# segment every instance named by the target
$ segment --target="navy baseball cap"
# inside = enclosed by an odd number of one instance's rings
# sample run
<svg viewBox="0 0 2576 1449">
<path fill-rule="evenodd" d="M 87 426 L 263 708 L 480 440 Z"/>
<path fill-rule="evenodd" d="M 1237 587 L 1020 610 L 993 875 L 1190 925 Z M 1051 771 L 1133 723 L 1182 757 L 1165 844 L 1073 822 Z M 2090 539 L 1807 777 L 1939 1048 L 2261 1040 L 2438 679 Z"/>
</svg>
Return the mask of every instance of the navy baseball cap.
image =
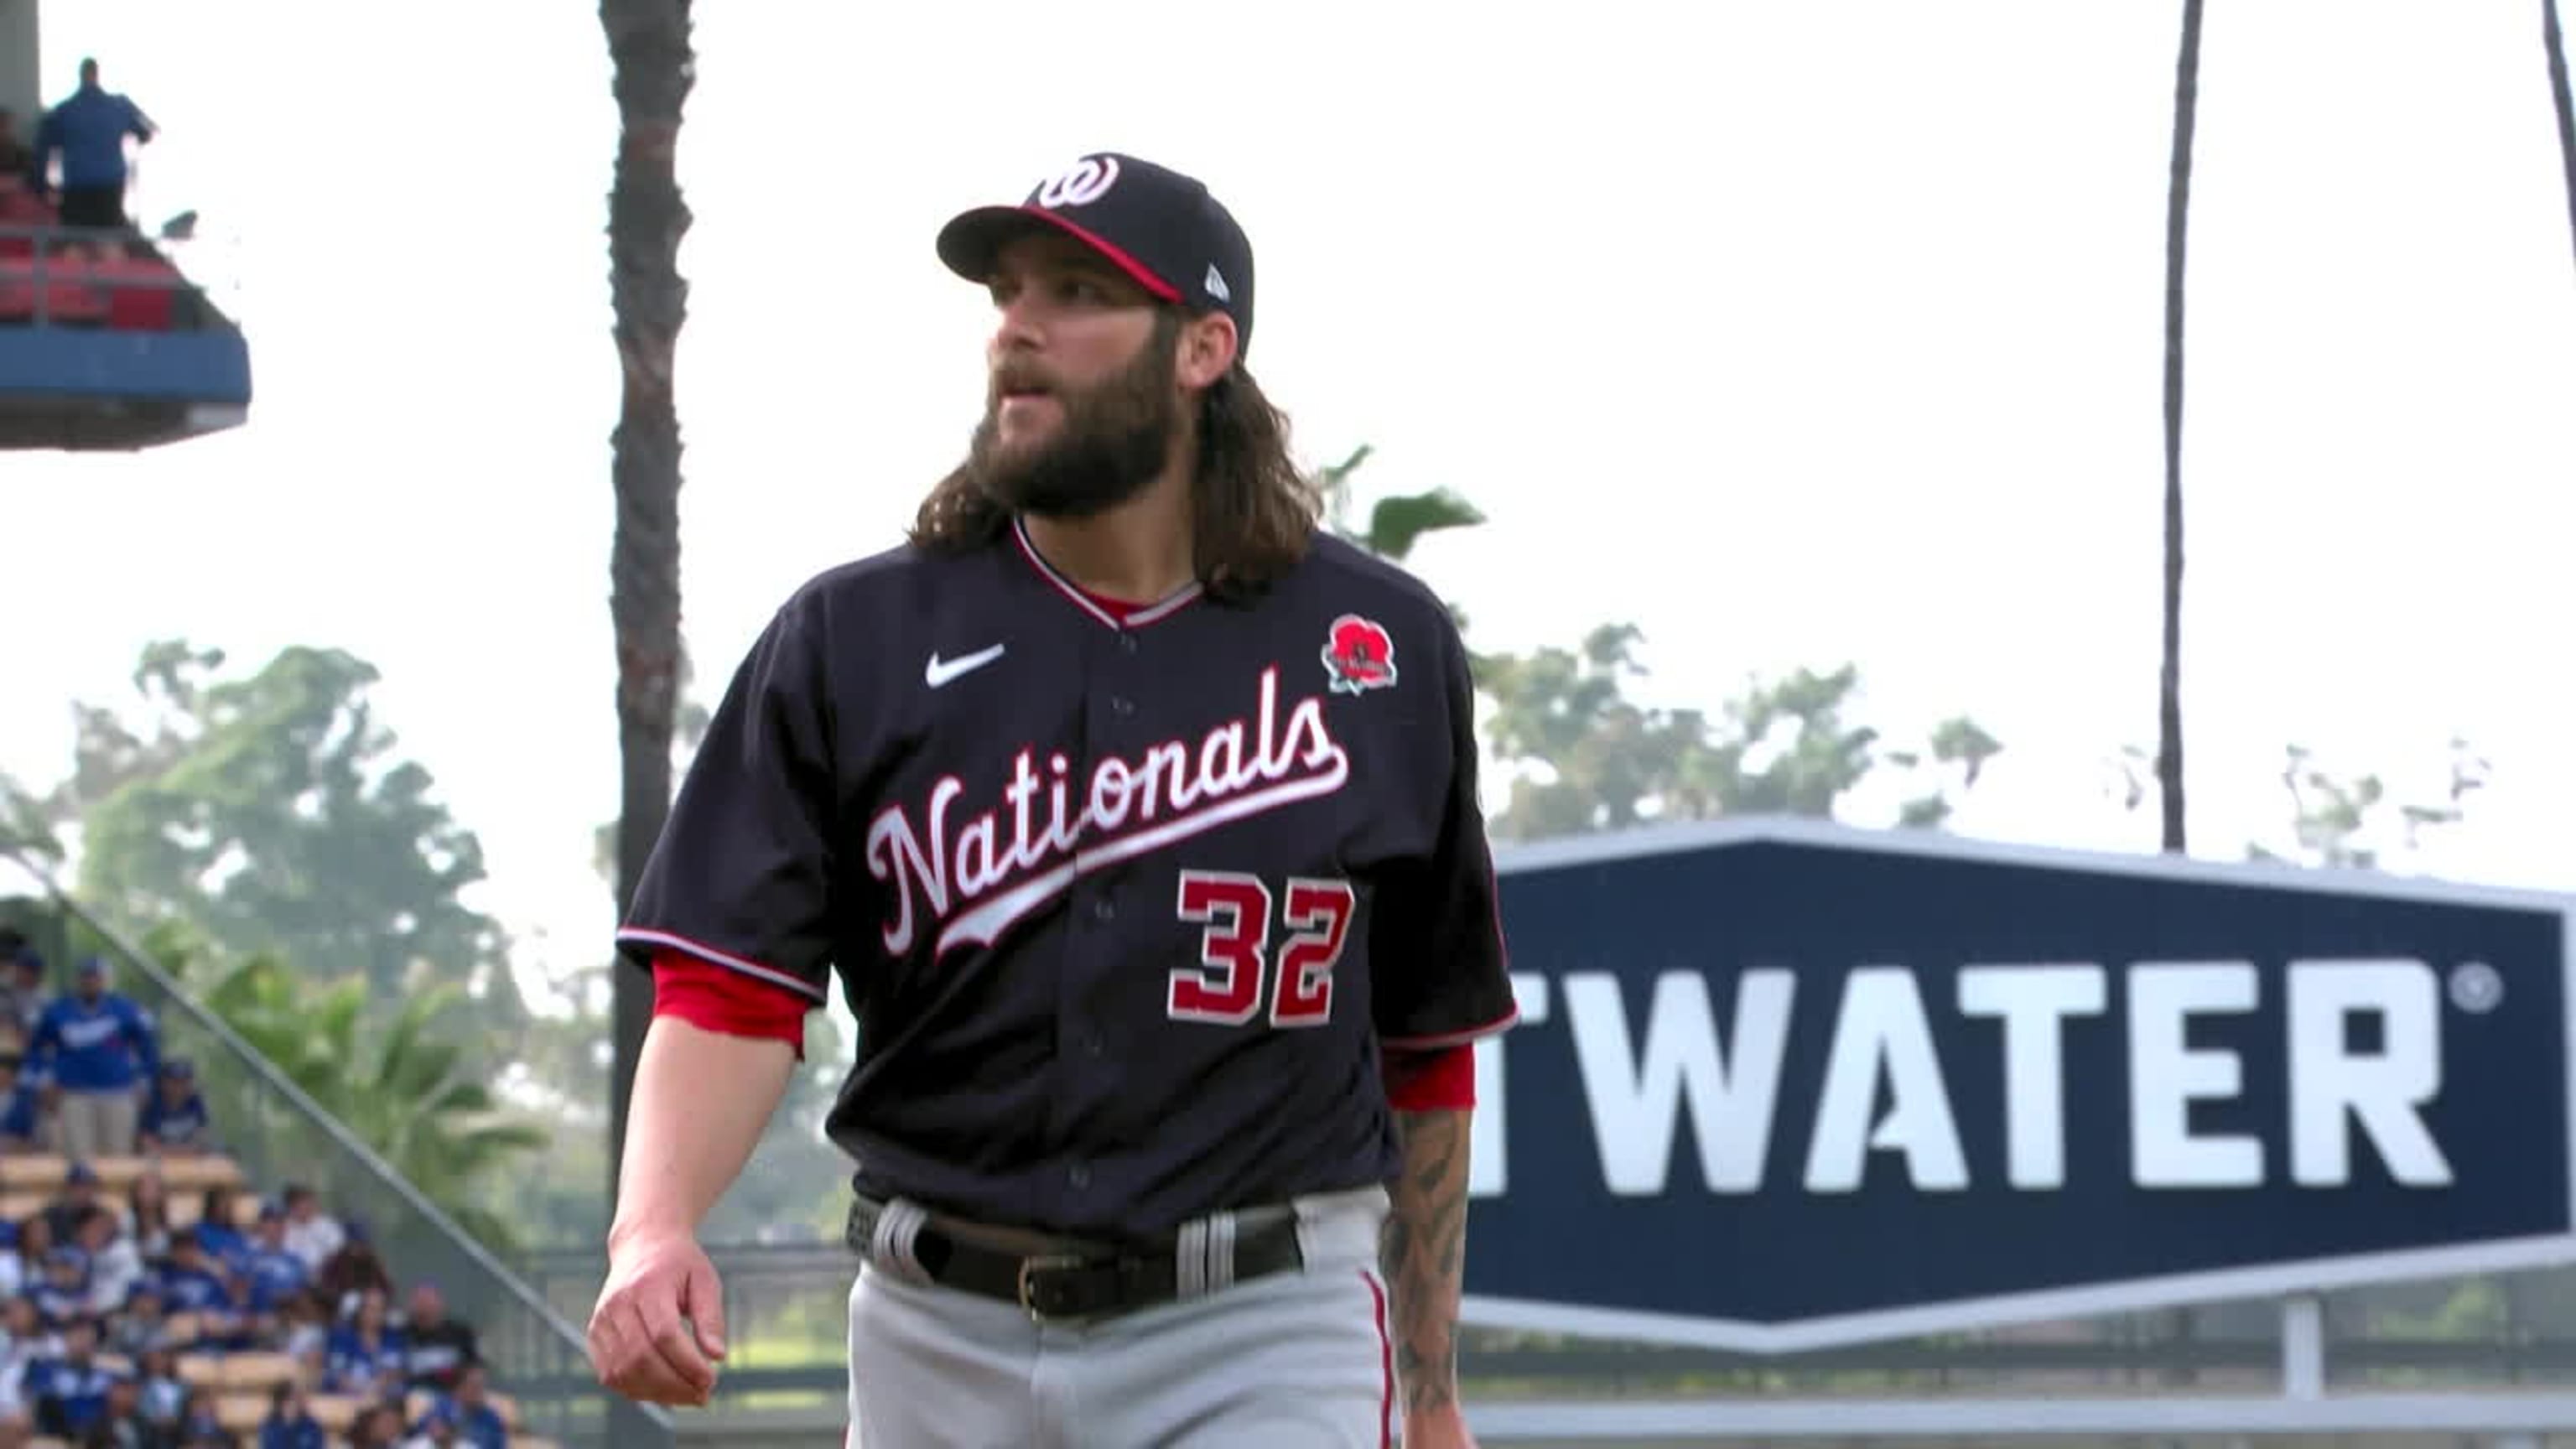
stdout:
<svg viewBox="0 0 2576 1449">
<path fill-rule="evenodd" d="M 1095 152 L 1031 188 L 1020 203 L 971 208 L 950 220 L 937 235 L 937 253 L 945 264 L 968 281 L 985 282 L 1004 243 L 1033 230 L 1051 229 L 1079 240 L 1160 299 L 1197 311 L 1222 311 L 1237 324 L 1239 357 L 1248 351 L 1253 322 L 1254 272 L 1251 245 L 1241 226 L 1200 180 L 1122 152 Z"/>
</svg>

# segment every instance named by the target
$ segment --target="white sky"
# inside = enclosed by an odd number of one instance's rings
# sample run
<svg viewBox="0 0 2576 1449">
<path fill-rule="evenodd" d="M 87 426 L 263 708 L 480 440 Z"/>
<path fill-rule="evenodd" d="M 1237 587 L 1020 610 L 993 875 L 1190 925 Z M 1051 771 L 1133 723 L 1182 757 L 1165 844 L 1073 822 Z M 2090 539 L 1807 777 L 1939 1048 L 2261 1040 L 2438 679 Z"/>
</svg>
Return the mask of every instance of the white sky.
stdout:
<svg viewBox="0 0 2576 1449">
<path fill-rule="evenodd" d="M 1205 176 L 1245 222 L 1260 259 L 1256 368 L 1317 462 L 1374 442 L 1373 489 L 1460 488 L 1494 521 L 1426 548 L 1420 571 L 1467 606 L 1485 648 L 1569 642 L 1606 615 L 1643 624 L 1657 702 L 1714 705 L 1752 671 L 1857 661 L 1871 718 L 1903 733 L 1965 708 L 2007 743 L 1958 828 L 2023 841 L 2152 850 L 2156 823 L 2105 800 L 2100 762 L 2122 743 L 2152 744 L 2157 664 L 2163 215 L 2178 0 L 1550 7 L 1507 22 L 1486 6 L 991 4 L 946 9 L 762 0 L 700 4 L 700 81 L 687 121 L 685 613 L 703 668 L 720 680 L 781 596 L 815 569 L 887 545 L 973 421 L 986 310 L 932 258 L 931 233 L 958 206 L 1016 195 L 1083 149 L 1127 148 Z M 615 119 L 595 5 L 468 0 L 402 16 L 341 0 L 79 0 L 46 13 L 47 95 L 89 54 L 166 128 L 141 165 L 140 214 L 201 210 L 251 329 L 257 396 L 247 429 L 140 457 L 9 457 L 10 595 L 0 769 L 49 783 L 69 762 L 68 699 L 117 696 L 141 641 L 178 632 L 255 661 L 294 641 L 349 647 L 384 668 L 381 709 L 488 847 L 491 907 L 529 940 L 528 967 L 599 959 L 611 924 L 588 833 L 617 806 L 606 566 L 615 385 L 603 232 Z M 2188 738 L 2196 852 L 2227 857 L 2281 829 L 2284 741 L 2432 789 L 2453 731 L 2471 734 L 2497 766 L 2472 823 L 2413 867 L 2501 883 L 2576 889 L 2564 824 L 2576 794 L 2557 633 L 2576 611 L 2564 499 L 2576 455 L 2576 271 L 2531 0 L 2272 0 L 2210 9 L 2190 247 Z"/>
</svg>

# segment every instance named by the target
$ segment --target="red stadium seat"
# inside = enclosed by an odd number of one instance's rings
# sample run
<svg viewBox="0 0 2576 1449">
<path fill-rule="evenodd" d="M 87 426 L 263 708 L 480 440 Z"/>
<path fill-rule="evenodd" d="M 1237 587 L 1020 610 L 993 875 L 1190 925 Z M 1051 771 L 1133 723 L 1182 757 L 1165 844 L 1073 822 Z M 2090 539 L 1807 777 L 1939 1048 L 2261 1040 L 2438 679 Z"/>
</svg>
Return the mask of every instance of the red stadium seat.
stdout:
<svg viewBox="0 0 2576 1449">
<path fill-rule="evenodd" d="M 105 292 L 78 279 L 54 277 L 44 287 L 44 321 L 51 325 L 64 326 L 103 325 L 109 318 L 109 304 Z"/>
<path fill-rule="evenodd" d="M 170 331 L 179 274 L 165 263 L 146 258 L 116 257 L 90 263 L 88 276 L 107 291 L 107 326 L 116 331 Z"/>
</svg>

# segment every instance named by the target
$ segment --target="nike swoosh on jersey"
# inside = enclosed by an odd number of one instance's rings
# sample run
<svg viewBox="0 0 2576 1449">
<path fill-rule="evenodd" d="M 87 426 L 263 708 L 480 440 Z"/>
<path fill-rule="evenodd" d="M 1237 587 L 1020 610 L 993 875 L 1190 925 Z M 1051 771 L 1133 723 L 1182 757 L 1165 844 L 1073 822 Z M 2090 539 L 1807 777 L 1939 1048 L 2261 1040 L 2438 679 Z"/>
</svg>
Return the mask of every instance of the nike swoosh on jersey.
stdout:
<svg viewBox="0 0 2576 1449">
<path fill-rule="evenodd" d="M 928 688 L 937 689 L 992 662 L 1003 654 L 1006 645 L 997 643 L 985 649 L 945 661 L 935 652 L 928 658 L 923 678 Z"/>
</svg>

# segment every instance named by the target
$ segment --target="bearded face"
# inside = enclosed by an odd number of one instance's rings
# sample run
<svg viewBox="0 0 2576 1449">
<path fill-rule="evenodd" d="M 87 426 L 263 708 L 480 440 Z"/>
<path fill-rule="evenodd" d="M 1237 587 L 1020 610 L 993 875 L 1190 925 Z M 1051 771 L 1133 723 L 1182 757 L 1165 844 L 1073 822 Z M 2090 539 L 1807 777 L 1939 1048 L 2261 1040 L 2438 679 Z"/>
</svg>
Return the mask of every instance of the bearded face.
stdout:
<svg viewBox="0 0 2576 1449">
<path fill-rule="evenodd" d="M 986 410 L 972 437 L 966 470 L 981 493 L 1002 508 L 1044 518 L 1077 519 L 1097 515 L 1137 495 L 1162 471 L 1181 420 L 1173 350 L 1174 326 L 1164 318 L 1123 369 L 1088 386 L 1066 382 L 1024 356 L 1006 358 L 992 373 Z"/>
</svg>

